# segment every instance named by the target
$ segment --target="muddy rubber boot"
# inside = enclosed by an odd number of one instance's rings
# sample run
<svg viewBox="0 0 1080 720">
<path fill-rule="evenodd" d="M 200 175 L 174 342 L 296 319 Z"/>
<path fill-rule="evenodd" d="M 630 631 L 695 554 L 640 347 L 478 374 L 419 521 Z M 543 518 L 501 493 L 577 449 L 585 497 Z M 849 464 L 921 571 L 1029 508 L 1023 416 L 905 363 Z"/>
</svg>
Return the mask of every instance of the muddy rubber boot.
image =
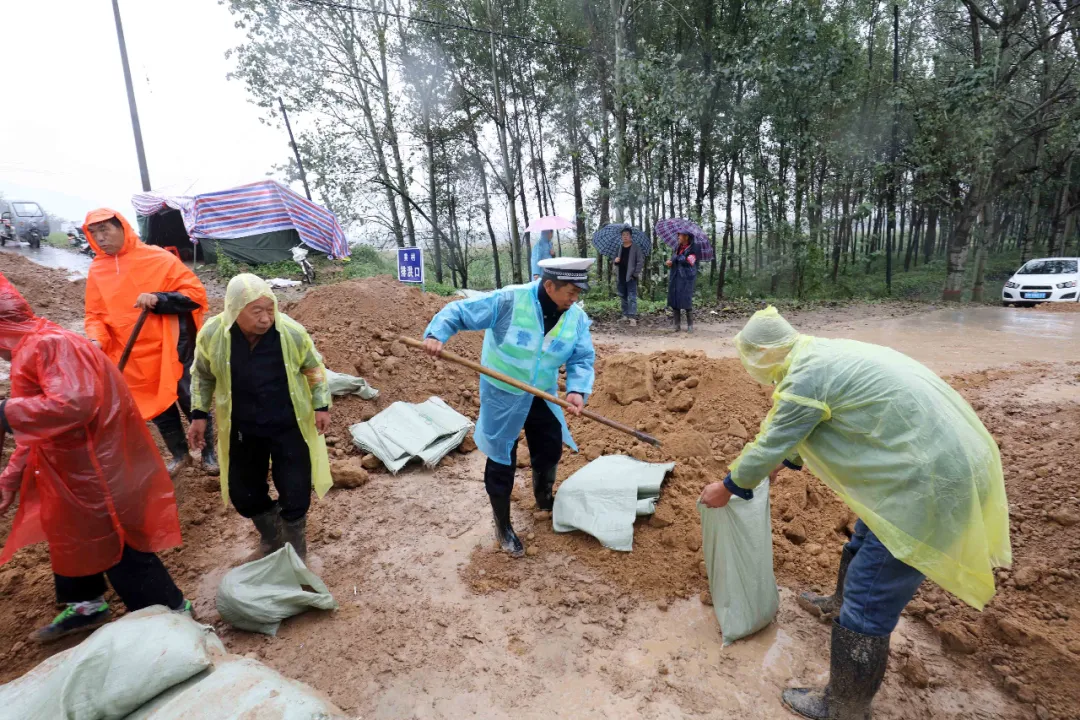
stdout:
<svg viewBox="0 0 1080 720">
<path fill-rule="evenodd" d="M 272 509 L 251 518 L 253 523 L 260 534 L 260 542 L 258 550 L 249 557 L 248 562 L 260 559 L 275 552 L 284 545 L 282 523 L 278 508 L 276 504 Z"/>
<path fill-rule="evenodd" d="M 220 468 L 214 448 L 208 443 L 202 451 L 202 464 L 204 472 L 208 475 L 213 476 L 220 476 Z"/>
<path fill-rule="evenodd" d="M 837 582 L 834 594 L 827 596 L 808 591 L 801 593 L 797 599 L 798 605 L 824 622 L 828 622 L 838 617 L 843 601 L 843 591 L 847 570 L 854 555 L 845 545 L 843 550 L 837 577 Z"/>
<path fill-rule="evenodd" d="M 489 496 L 493 512 L 496 539 L 503 551 L 516 558 L 522 557 L 525 553 L 523 545 L 511 526 L 510 507 L 510 496 L 500 497 Z"/>
<path fill-rule="evenodd" d="M 553 507 L 554 499 L 552 491 L 556 477 L 557 465 L 543 471 L 532 468 L 532 481 L 537 510 L 552 511 Z"/>
<path fill-rule="evenodd" d="M 686 315 L 687 326 L 686 333 L 693 333 L 693 318 L 691 309 L 686 311 Z"/>
<path fill-rule="evenodd" d="M 681 328 L 680 314 L 680 310 L 677 309 L 673 309 L 673 332 L 679 332 Z"/>
<path fill-rule="evenodd" d="M 294 550 L 302 560 L 306 560 L 307 545 L 306 542 L 306 515 L 294 521 L 282 521 L 283 533 L 282 535 L 283 543 L 291 544 Z"/>
<path fill-rule="evenodd" d="M 166 464 L 166 468 L 171 478 L 175 479 L 180 472 L 191 464 L 191 459 L 187 442 L 182 425 L 160 433 L 172 457 Z"/>
<path fill-rule="evenodd" d="M 864 635 L 844 628 L 834 621 L 832 630 L 829 684 L 824 689 L 794 688 L 782 691 L 782 700 L 785 706 L 797 714 L 813 720 L 871 720 L 871 704 L 881 684 L 886 671 L 889 654 L 890 636 L 878 637 Z"/>
</svg>

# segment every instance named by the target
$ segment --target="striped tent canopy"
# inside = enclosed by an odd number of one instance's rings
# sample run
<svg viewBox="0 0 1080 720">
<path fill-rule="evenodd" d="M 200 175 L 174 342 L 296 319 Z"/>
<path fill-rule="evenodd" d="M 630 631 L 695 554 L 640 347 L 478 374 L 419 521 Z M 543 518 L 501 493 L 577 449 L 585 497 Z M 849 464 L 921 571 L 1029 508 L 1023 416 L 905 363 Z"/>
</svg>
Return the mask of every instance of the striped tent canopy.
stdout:
<svg viewBox="0 0 1080 720">
<path fill-rule="evenodd" d="M 192 224 L 188 229 L 192 238 L 236 239 L 259 233 L 295 229 L 305 244 L 334 258 L 343 258 L 349 256 L 349 247 L 344 234 L 334 215 L 325 209 L 273 180 L 266 180 L 226 190 L 197 195 L 194 199 Z"/>
<path fill-rule="evenodd" d="M 181 213 L 185 227 L 190 229 L 194 221 L 194 198 L 189 196 L 173 196 L 150 192 L 133 194 L 131 201 L 138 214 L 142 216 L 150 216 L 169 208 L 177 210 Z"/>
</svg>

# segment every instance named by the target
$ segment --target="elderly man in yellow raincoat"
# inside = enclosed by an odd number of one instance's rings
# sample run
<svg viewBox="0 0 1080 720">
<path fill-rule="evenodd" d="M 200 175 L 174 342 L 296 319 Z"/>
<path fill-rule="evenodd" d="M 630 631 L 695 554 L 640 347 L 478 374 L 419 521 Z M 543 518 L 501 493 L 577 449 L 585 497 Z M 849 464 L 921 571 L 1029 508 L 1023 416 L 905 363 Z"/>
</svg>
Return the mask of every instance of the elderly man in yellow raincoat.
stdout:
<svg viewBox="0 0 1080 720">
<path fill-rule="evenodd" d="M 995 592 L 993 568 L 1011 565 L 1007 503 L 998 446 L 968 404 L 947 384 L 922 364 L 888 348 L 854 341 L 817 338 L 798 333 L 771 307 L 756 313 L 734 340 L 744 367 L 761 384 L 774 385 L 773 404 L 755 440 L 744 449 L 725 481 L 705 487 L 701 501 L 711 507 L 724 507 L 733 496 L 752 498 L 753 488 L 782 465 L 797 469 L 804 465 L 843 499 L 860 518 L 843 552 L 835 593 L 827 598 L 804 592 L 799 603 L 822 617 L 833 618 L 830 681 L 825 689 L 788 689 L 783 692 L 784 705 L 803 717 L 834 720 L 866 720 L 886 670 L 890 637 L 901 612 L 926 576 L 980 611 Z"/>
<path fill-rule="evenodd" d="M 226 505 L 230 500 L 241 515 L 252 520 L 261 536 L 257 557 L 269 554 L 289 542 L 301 558 L 306 556 L 305 526 L 312 486 L 321 499 L 332 485 L 324 434 L 329 428 L 331 399 L 322 360 L 304 327 L 278 310 L 275 294 L 264 280 L 248 273 L 235 276 L 227 286 L 224 312 L 208 320 L 198 335 L 192 374 L 193 419 L 189 431 L 189 441 L 197 450 L 205 444 L 205 422 L 213 399 L 219 424 L 218 441 L 222 492 Z M 270 499 L 267 474 L 271 473 L 279 500 Z"/>
</svg>

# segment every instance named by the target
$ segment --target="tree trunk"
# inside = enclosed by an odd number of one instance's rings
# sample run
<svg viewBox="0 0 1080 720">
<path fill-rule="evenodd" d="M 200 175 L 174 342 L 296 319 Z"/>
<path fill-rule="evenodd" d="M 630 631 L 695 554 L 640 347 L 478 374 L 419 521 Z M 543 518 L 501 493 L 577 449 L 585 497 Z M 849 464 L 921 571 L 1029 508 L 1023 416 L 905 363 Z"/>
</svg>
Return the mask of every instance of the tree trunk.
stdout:
<svg viewBox="0 0 1080 720">
<path fill-rule="evenodd" d="M 497 117 L 496 127 L 503 164 L 504 175 L 502 181 L 510 217 L 512 272 L 514 283 L 518 284 L 522 283 L 521 252 L 520 239 L 515 204 L 514 174 L 511 164 L 507 138 L 506 106 L 502 96 L 498 69 L 499 64 L 495 46 L 494 34 L 489 35 L 495 106 Z M 494 14 L 489 0 L 488 7 L 492 27 L 494 27 Z"/>
<path fill-rule="evenodd" d="M 730 164 L 727 169 L 726 180 L 725 225 L 722 242 L 719 278 L 717 289 L 717 300 L 722 300 L 725 286 L 729 244 L 734 245 L 732 210 L 735 164 L 737 160 L 737 154 L 733 154 L 730 159 Z"/>
<path fill-rule="evenodd" d="M 944 302 L 958 302 L 962 300 L 967 257 L 969 249 L 969 239 L 977 218 L 980 204 L 977 190 L 973 188 L 968 191 L 951 233 L 947 251 L 947 276 L 942 298 Z"/>
<path fill-rule="evenodd" d="M 492 250 L 493 267 L 495 283 L 497 289 L 502 287 L 502 283 L 499 251 L 497 239 L 491 221 L 491 207 L 484 163 L 480 153 L 475 121 L 471 111 L 471 106 L 466 95 L 464 102 L 464 109 L 466 116 L 467 138 L 472 150 L 473 163 L 481 183 L 482 199 L 481 207 Z"/>
<path fill-rule="evenodd" d="M 379 80 L 384 112 L 387 142 L 391 145 L 398 187 L 402 193 L 409 193 L 409 187 L 405 180 L 405 173 L 400 151 L 398 138 L 395 127 L 388 77 L 387 48 L 385 33 L 385 25 L 380 24 L 378 34 L 381 70 Z M 416 247 L 416 236 L 411 206 L 406 200 L 403 205 L 406 226 L 406 230 L 410 247 Z M 431 101 L 429 95 L 425 102 Z"/>
<path fill-rule="evenodd" d="M 937 243 L 937 239 L 939 218 L 939 209 L 937 205 L 933 204 L 928 208 L 924 245 L 924 264 L 930 263 L 933 254 Z"/>
</svg>

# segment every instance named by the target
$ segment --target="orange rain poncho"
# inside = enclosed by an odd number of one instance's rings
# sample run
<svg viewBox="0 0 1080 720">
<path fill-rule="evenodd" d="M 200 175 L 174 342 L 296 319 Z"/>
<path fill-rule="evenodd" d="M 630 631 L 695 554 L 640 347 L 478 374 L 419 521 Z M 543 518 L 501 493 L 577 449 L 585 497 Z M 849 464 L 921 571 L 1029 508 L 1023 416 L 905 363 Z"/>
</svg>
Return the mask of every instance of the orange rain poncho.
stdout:
<svg viewBox="0 0 1080 720">
<path fill-rule="evenodd" d="M 0 349 L 11 354 L 10 395 L 3 412 L 14 433 L 16 448 L 0 479 L 0 488 L 19 491 L 19 506 L 0 561 L 5 564 L 21 547 L 47 540 L 55 573 L 76 577 L 102 572 L 119 562 L 124 545 L 143 552 L 155 552 L 179 545 L 181 538 L 175 496 L 170 478 L 130 392 L 116 367 L 87 340 L 37 316 L 9 281 L 0 273 Z"/>
<path fill-rule="evenodd" d="M 134 304 L 141 293 L 180 292 L 201 307 L 192 314 L 197 328 L 201 328 L 207 304 L 206 291 L 196 275 L 175 256 L 163 249 L 142 243 L 126 219 L 115 211 L 104 208 L 89 212 L 83 227 L 89 242 L 97 254 L 88 272 L 85 307 L 85 329 L 88 337 L 99 342 L 103 351 L 117 364 L 141 312 Z M 183 374 L 183 367 L 178 355 L 179 323 L 176 315 L 156 315 L 150 312 L 130 355 L 124 375 L 144 420 L 151 420 L 177 401 L 177 385 Z M 125 239 L 123 248 L 112 257 L 102 252 L 88 226 L 114 217 L 122 223 Z"/>
</svg>

